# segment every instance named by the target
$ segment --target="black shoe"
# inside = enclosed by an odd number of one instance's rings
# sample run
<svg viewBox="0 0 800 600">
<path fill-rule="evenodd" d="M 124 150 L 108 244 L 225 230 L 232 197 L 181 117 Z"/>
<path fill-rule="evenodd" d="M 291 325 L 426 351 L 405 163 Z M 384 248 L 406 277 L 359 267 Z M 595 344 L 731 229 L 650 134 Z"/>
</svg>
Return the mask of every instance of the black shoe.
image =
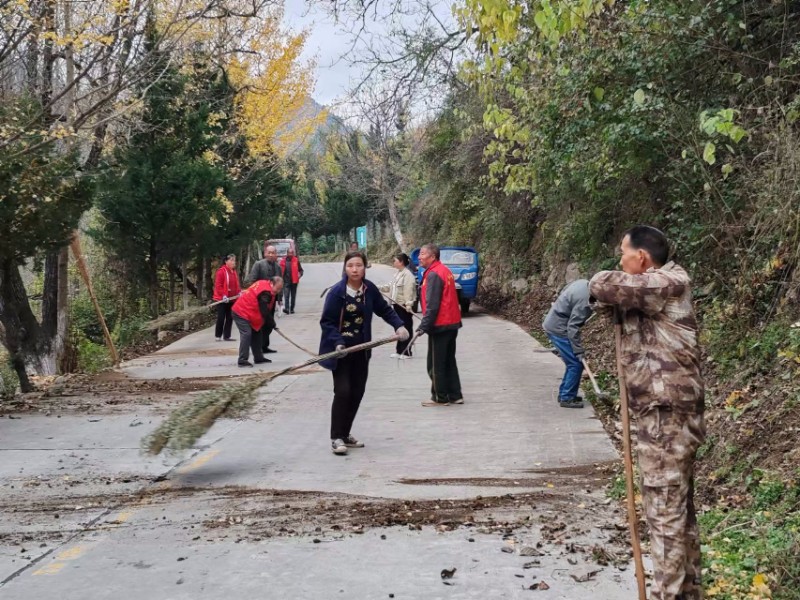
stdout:
<svg viewBox="0 0 800 600">
<path fill-rule="evenodd" d="M 276 353 L 277 351 L 270 348 L 267 348 L 261 351 L 265 354 L 272 353 Z"/>
<path fill-rule="evenodd" d="M 228 342 L 233 342 L 238 341 L 234 338 L 224 338 L 223 341 Z"/>
<path fill-rule="evenodd" d="M 270 359 L 264 358 L 260 360 L 254 360 L 254 363 L 257 364 L 271 363 L 272 362 Z"/>
<path fill-rule="evenodd" d="M 253 367 L 253 365 L 251 362 L 247 361 L 241 362 L 243 361 L 239 361 L 238 364 L 239 367 Z"/>
<path fill-rule="evenodd" d="M 569 400 L 559 401 L 559 406 L 563 408 L 574 408 L 579 409 L 584 407 L 584 404 L 581 398 L 575 398 Z"/>
</svg>

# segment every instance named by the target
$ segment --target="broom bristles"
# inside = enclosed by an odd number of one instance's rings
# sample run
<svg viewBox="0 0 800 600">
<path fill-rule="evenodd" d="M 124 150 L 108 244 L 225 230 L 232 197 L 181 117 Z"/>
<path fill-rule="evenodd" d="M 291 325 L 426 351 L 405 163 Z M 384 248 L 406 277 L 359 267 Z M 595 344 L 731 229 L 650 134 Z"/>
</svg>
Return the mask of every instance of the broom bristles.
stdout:
<svg viewBox="0 0 800 600">
<path fill-rule="evenodd" d="M 332 352 L 327 354 L 316 356 L 302 363 L 286 368 L 279 372 L 249 377 L 244 381 L 204 392 L 178 408 L 154 431 L 141 440 L 143 451 L 148 454 L 158 455 L 166 448 L 175 451 L 187 450 L 212 427 L 216 420 L 223 416 L 237 417 L 245 415 L 256 404 L 256 393 L 258 389 L 275 378 L 312 365 L 330 358 L 336 358 L 340 356 L 338 352 Z M 346 350 L 347 353 L 370 349 L 397 340 L 397 335 L 352 347 Z"/>
<path fill-rule="evenodd" d="M 169 313 L 161 316 L 144 324 L 143 328 L 147 330 L 154 330 L 176 325 L 193 318 L 209 309 L 208 305 L 203 305 Z"/>
</svg>

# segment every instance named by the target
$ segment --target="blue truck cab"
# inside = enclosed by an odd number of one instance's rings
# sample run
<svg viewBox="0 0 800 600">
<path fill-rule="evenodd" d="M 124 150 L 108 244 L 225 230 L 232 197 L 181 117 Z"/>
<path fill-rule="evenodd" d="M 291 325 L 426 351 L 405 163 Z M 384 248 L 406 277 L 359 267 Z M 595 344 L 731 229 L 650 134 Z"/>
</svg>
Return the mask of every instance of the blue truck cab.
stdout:
<svg viewBox="0 0 800 600">
<path fill-rule="evenodd" d="M 460 305 L 462 314 L 467 314 L 472 300 L 477 296 L 479 277 L 479 259 L 477 251 L 471 247 L 442 246 L 440 250 L 440 261 L 447 266 L 454 275 Z M 419 266 L 419 247 L 410 252 L 410 259 L 417 269 L 417 284 L 419 289 L 425 269 Z"/>
</svg>

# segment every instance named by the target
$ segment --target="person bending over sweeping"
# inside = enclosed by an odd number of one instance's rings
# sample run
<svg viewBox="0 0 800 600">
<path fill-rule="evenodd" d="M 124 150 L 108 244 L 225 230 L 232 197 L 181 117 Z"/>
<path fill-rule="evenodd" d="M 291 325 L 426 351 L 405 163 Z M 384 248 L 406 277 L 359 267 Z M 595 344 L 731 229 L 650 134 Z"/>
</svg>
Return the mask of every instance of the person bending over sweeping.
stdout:
<svg viewBox="0 0 800 600">
<path fill-rule="evenodd" d="M 589 281 L 585 279 L 579 279 L 566 286 L 552 305 L 542 325 L 545 332 L 554 345 L 566 367 L 565 373 L 559 389 L 558 400 L 560 406 L 566 408 L 583 408 L 584 404 L 579 394 L 585 351 L 581 342 L 581 329 L 592 314 L 592 308 L 590 304 Z"/>
<path fill-rule="evenodd" d="M 249 360 L 249 350 L 252 349 L 255 364 L 271 363 L 271 361 L 263 356 L 261 334 L 263 329 L 267 328 L 271 331 L 275 328 L 274 313 L 275 300 L 280 296 L 283 286 L 282 277 L 276 276 L 269 279 L 256 281 L 241 294 L 232 307 L 233 319 L 237 326 L 240 336 L 238 366 L 243 367 L 253 367 Z"/>
<path fill-rule="evenodd" d="M 371 327 L 373 312 L 393 327 L 401 340 L 406 340 L 410 337 L 401 320 L 384 298 L 375 284 L 365 279 L 366 257 L 361 251 L 350 251 L 344 259 L 344 274 L 340 282 L 331 287 L 326 298 L 320 322 L 321 330 L 320 355 L 371 341 Z M 346 455 L 349 448 L 360 448 L 365 445 L 352 436 L 351 429 L 366 388 L 371 350 L 363 350 L 320 362 L 321 366 L 333 371 L 334 395 L 331 411 L 331 445 L 333 454 Z"/>
<path fill-rule="evenodd" d="M 704 411 L 704 388 L 697 335 L 698 329 L 692 303 L 691 279 L 684 269 L 668 260 L 669 246 L 663 233 L 652 227 L 639 225 L 629 230 L 621 241 L 621 271 L 604 271 L 596 274 L 589 283 L 590 294 L 600 303 L 616 307 L 616 328 L 621 328 L 621 342 L 618 351 L 626 381 L 630 410 L 637 423 L 637 455 L 642 480 L 641 495 L 650 534 L 654 576 L 650 600 L 699 600 L 702 596 L 700 543 L 693 499 L 693 475 L 695 454 L 705 438 Z"/>
</svg>

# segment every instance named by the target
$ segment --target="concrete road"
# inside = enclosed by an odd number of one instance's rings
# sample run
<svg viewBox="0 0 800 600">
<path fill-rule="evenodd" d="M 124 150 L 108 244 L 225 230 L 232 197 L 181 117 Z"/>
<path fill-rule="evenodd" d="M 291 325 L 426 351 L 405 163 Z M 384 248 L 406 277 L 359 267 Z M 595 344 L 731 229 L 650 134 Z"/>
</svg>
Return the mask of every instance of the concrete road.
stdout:
<svg viewBox="0 0 800 600">
<path fill-rule="evenodd" d="M 353 431 L 367 446 L 342 457 L 330 454 L 329 425 L 332 382 L 330 373 L 317 367 L 300 374 L 278 378 L 261 390 L 259 406 L 250 419 L 220 421 L 186 456 L 140 457 L 138 440 L 161 421 L 158 407 L 132 405 L 127 415 L 25 415 L 0 420 L 0 483 L 6 496 L 0 527 L 0 597 L 7 598 L 253 598 L 526 598 L 538 581 L 547 580 L 550 590 L 538 592 L 542 598 L 630 598 L 635 590 L 631 570 L 593 564 L 597 546 L 619 537 L 620 514 L 603 497 L 601 468 L 618 458 L 592 409 L 560 410 L 553 395 L 562 373 L 562 363 L 517 326 L 479 312 L 466 318 L 458 339 L 458 357 L 465 397 L 465 405 L 423 409 L 419 403 L 429 396 L 424 337 L 409 361 L 392 360 L 390 345 L 374 350 L 367 392 Z M 234 343 L 215 342 L 211 329 L 190 335 L 155 354 L 125 363 L 120 371 L 131 378 L 221 378 L 240 376 Z M 322 290 L 339 278 L 340 264 L 308 264 L 300 287 L 296 313 L 279 319 L 279 328 L 303 347 L 317 350 Z M 308 356 L 274 334 L 271 371 L 304 361 Z M 376 264 L 367 273 L 376 284 L 390 280 L 394 270 Z M 378 321 L 372 337 L 390 336 L 391 328 Z M 440 569 L 458 567 L 452 580 L 441 580 Z"/>
</svg>

